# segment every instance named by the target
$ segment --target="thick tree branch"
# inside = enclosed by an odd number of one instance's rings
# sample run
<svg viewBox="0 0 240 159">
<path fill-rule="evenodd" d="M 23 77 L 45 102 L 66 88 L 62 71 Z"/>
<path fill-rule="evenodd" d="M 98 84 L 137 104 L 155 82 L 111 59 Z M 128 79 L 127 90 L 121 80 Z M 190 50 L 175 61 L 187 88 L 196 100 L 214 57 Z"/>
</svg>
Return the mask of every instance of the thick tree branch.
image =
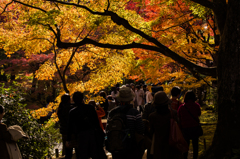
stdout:
<svg viewBox="0 0 240 159">
<path fill-rule="evenodd" d="M 60 41 L 60 39 L 58 39 L 57 43 L 57 47 L 61 48 L 65 48 L 72 47 L 82 46 L 86 44 L 91 44 L 98 47 L 105 48 L 117 49 L 121 50 L 135 48 L 139 48 L 154 51 L 161 53 L 166 56 L 170 57 L 171 58 L 177 62 L 184 65 L 186 67 L 190 70 L 192 70 L 208 76 L 216 77 L 216 68 L 214 67 L 209 68 L 207 67 L 202 67 L 195 64 L 190 61 L 179 55 L 167 48 L 167 47 L 163 49 L 155 46 L 153 46 L 142 44 L 136 43 L 134 42 L 130 44 L 122 45 L 106 44 L 100 43 L 88 38 L 84 38 L 83 40 L 77 43 L 65 43 Z"/>
<path fill-rule="evenodd" d="M 63 74 L 62 76 L 60 69 L 57 64 L 57 59 L 56 61 L 57 57 L 57 52 L 53 43 L 53 48 L 55 56 L 54 62 L 57 69 L 59 75 L 63 83 L 63 87 L 65 92 L 68 93 L 69 93 L 69 90 L 67 89 L 65 77 L 64 76 L 66 75 Z"/>
<path fill-rule="evenodd" d="M 147 45 L 135 43 L 134 42 L 130 44 L 122 45 L 104 44 L 100 43 L 88 38 L 84 38 L 82 41 L 74 43 L 66 43 L 61 41 L 61 37 L 60 30 L 56 25 L 57 34 L 50 26 L 50 28 L 54 33 L 57 39 L 57 47 L 61 48 L 76 47 L 82 46 L 86 44 L 91 44 L 99 47 L 106 48 L 118 49 L 122 50 L 124 49 L 139 48 L 155 51 L 163 54 L 164 55 L 169 57 L 176 61 L 185 66 L 189 69 L 200 73 L 206 75 L 216 77 L 216 68 L 208 68 L 199 66 L 178 55 L 178 54 L 172 51 L 167 47 L 162 44 L 156 39 L 146 34 L 140 30 L 135 28 L 129 24 L 129 23 L 126 19 L 122 18 L 115 13 L 111 11 L 106 10 L 103 12 L 97 12 L 93 11 L 87 7 L 82 5 L 55 0 L 48 0 L 46 1 L 56 2 L 61 4 L 70 5 L 78 7 L 85 9 L 91 13 L 93 14 L 106 16 L 110 16 L 113 22 L 114 22 L 118 25 L 122 25 L 123 26 L 127 29 L 141 36 L 150 42 L 156 45 L 156 46 Z M 210 7 L 214 4 L 206 0 L 201 0 L 203 4 L 201 4 Z M 201 1 L 199 0 L 192 0 L 195 2 Z M 33 8 L 35 7 L 31 6 L 25 4 L 25 5 Z M 40 8 L 36 8 L 43 11 L 45 11 Z"/>
</svg>

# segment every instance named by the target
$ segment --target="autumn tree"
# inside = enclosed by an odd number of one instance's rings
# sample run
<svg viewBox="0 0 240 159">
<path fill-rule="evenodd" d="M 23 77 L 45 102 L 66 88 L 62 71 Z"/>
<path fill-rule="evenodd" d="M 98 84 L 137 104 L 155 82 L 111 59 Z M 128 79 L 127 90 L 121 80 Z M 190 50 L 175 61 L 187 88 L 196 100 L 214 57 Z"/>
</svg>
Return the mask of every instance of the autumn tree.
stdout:
<svg viewBox="0 0 240 159">
<path fill-rule="evenodd" d="M 203 7 L 193 6 L 188 5 L 185 1 L 178 0 L 174 3 L 170 1 L 157 1 L 154 3 L 147 1 L 135 2 L 131 1 L 128 3 L 126 8 L 130 10 L 134 10 L 147 21 L 157 19 L 152 26 L 151 30 L 152 32 L 152 36 L 169 48 L 183 57 L 196 64 L 207 67 L 213 66 L 217 63 L 215 61 L 219 45 L 215 41 L 218 37 L 219 34 L 217 29 L 214 25 L 214 16 L 212 11 Z M 132 73 L 131 78 L 136 80 L 143 79 L 148 82 L 158 83 L 159 82 L 163 83 L 168 82 L 168 85 L 163 85 L 166 92 L 169 93 L 173 86 L 178 85 L 185 89 L 197 89 L 200 104 L 202 104 L 202 92 L 206 86 L 211 87 L 211 81 L 215 79 L 210 76 L 206 76 L 190 70 L 168 57 L 155 53 L 155 52 L 142 49 L 134 49 L 135 56 L 137 57 L 136 63 L 136 67 Z"/>
<path fill-rule="evenodd" d="M 210 1 L 206 0 L 188 0 L 188 5 L 197 5 L 206 7 L 212 10 L 215 18 L 214 20 L 219 31 L 219 49 L 216 58 L 216 67 L 208 67 L 194 63 L 189 59 L 182 55 L 152 34 L 151 27 L 155 19 L 147 22 L 138 14 L 132 10 L 125 9 L 126 5 L 129 1 L 81 1 L 73 0 L 69 1 L 47 0 L 38 1 L 32 0 L 25 1 L 11 0 L 2 2 L 3 11 L 2 15 L 7 16 L 16 16 L 18 20 L 12 21 L 1 27 L 5 29 L 1 31 L 0 36 L 4 50 L 9 54 L 20 49 L 24 49 L 27 54 L 37 53 L 50 48 L 55 43 L 58 49 L 74 49 L 87 46 L 93 49 L 100 49 L 96 53 L 101 55 L 104 53 L 108 55 L 113 49 L 118 57 L 131 54 L 129 49 L 135 48 L 153 51 L 160 56 L 163 55 L 170 58 L 180 64 L 184 66 L 193 73 L 197 73 L 208 76 L 217 77 L 218 81 L 218 101 L 219 119 L 212 146 L 203 158 L 230 158 L 233 154 L 233 149 L 239 149 L 240 137 L 239 138 L 240 129 L 236 129 L 240 126 L 240 119 L 239 117 L 240 109 L 238 100 L 240 84 L 239 55 L 240 42 L 239 38 L 240 32 L 240 0 L 214 0 Z M 92 75 L 96 77 L 100 75 L 106 77 L 112 77 L 105 72 L 112 70 L 109 68 Z M 30 39 L 34 39 L 34 43 L 29 42 Z M 82 84 L 78 84 L 68 88 L 70 88 L 81 85 Z M 129 55 L 125 60 L 132 59 Z M 85 54 L 78 53 L 80 57 Z M 102 35 L 98 38 L 94 38 L 98 35 Z M 124 52 L 115 50 L 127 50 Z M 112 56 L 111 60 L 117 59 Z M 91 31 L 84 31 L 89 28 Z M 107 65 L 111 67 L 116 65 Z M 79 34 L 81 38 L 77 38 Z M 174 3 L 179 2 L 174 0 Z"/>
</svg>

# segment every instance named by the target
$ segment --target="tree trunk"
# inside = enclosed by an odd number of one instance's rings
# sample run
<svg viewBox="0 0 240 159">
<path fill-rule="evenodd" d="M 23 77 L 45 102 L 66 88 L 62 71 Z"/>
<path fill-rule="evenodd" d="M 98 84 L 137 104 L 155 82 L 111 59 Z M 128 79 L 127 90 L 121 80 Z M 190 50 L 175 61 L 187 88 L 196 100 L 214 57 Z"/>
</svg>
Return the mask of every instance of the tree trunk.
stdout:
<svg viewBox="0 0 240 159">
<path fill-rule="evenodd" d="M 234 156 L 233 149 L 240 149 L 240 92 L 240 0 L 230 0 L 227 9 L 227 14 L 226 21 L 221 39 L 218 58 L 218 118 L 218 122 L 215 134 L 211 148 L 207 151 L 205 155 L 200 158 L 209 159 L 217 159 L 230 158 Z"/>
</svg>

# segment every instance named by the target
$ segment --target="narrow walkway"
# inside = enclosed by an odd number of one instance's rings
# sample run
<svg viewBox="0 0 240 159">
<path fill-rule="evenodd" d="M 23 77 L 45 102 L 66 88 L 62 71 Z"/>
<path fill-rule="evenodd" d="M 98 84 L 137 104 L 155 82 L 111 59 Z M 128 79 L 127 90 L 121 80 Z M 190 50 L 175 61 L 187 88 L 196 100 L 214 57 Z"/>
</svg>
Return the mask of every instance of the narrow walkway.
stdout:
<svg viewBox="0 0 240 159">
<path fill-rule="evenodd" d="M 54 148 L 54 152 L 55 154 L 55 149 L 61 150 L 62 148 L 62 143 L 58 145 Z M 193 153 L 190 149 L 188 155 L 188 159 L 192 159 L 193 155 Z M 112 157 L 111 153 L 110 153 L 106 151 L 105 151 L 108 158 L 108 159 L 112 159 Z M 107 119 L 102 119 L 102 122 L 105 128 L 107 121 Z M 145 152 L 142 159 L 147 159 L 147 151 L 145 151 Z M 60 158 L 51 158 L 54 159 L 64 159 L 64 157 L 59 157 Z M 72 159 L 76 159 L 76 155 L 74 153 L 74 157 L 73 155 Z M 59 151 L 59 155 L 61 156 L 61 154 Z"/>
</svg>

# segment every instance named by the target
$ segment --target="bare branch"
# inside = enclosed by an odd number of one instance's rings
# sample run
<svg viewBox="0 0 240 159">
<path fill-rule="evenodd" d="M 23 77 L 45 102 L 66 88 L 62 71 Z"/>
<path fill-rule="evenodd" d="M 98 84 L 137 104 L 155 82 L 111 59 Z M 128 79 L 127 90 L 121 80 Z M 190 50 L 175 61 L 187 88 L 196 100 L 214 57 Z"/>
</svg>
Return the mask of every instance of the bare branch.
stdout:
<svg viewBox="0 0 240 159">
<path fill-rule="evenodd" d="M 56 51 L 54 43 L 53 44 L 53 48 L 55 56 L 55 58 L 54 62 L 57 69 L 59 75 L 63 83 L 63 87 L 66 93 L 69 93 L 69 89 L 68 91 L 66 84 L 65 75 L 64 74 L 62 75 L 59 67 L 58 66 L 56 61 L 57 57 L 57 51 Z"/>
<path fill-rule="evenodd" d="M 57 5 L 54 1 L 54 5 L 59 9 L 57 10 L 61 10 L 58 5 L 58 3 Z"/>
<path fill-rule="evenodd" d="M 154 32 L 166 31 L 167 30 L 175 27 L 180 26 L 184 24 L 189 22 L 190 21 L 194 20 L 196 18 L 192 18 L 180 24 L 174 25 L 165 29 L 161 30 L 153 31 Z"/>
<path fill-rule="evenodd" d="M 69 66 L 72 61 L 72 59 L 74 56 L 76 52 L 79 47 L 76 47 L 75 51 L 74 49 L 71 56 L 72 57 L 70 57 L 66 66 L 63 72 L 63 76 L 65 76 L 66 70 L 67 70 Z"/>
<path fill-rule="evenodd" d="M 108 10 L 110 6 L 110 0 L 108 0 L 108 1 L 107 9 L 105 10 Z"/>
</svg>

